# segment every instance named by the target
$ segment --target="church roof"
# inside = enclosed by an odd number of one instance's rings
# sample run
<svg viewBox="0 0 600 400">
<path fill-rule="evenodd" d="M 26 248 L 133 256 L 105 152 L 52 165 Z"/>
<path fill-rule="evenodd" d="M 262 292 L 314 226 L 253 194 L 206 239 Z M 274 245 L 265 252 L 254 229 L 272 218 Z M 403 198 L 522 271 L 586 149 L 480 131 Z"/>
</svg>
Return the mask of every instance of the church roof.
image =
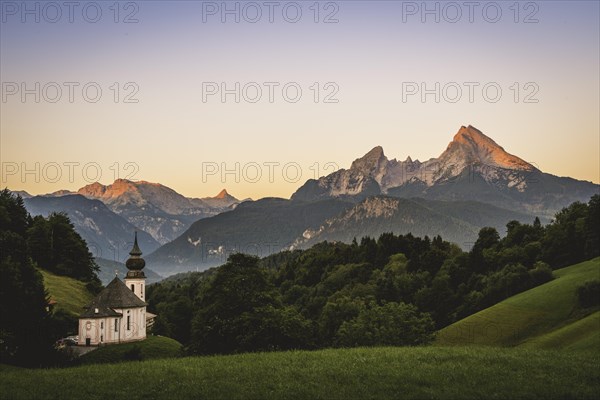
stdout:
<svg viewBox="0 0 600 400">
<path fill-rule="evenodd" d="M 80 316 L 90 318 L 104 316 L 121 316 L 121 314 L 114 311 L 115 308 L 122 308 L 145 307 L 147 304 L 139 298 L 116 276 L 86 307 L 87 310 Z M 99 309 L 97 314 L 94 309 Z M 101 313 L 104 315 L 99 315 Z"/>
<path fill-rule="evenodd" d="M 110 308 L 106 307 L 90 307 L 80 315 L 80 318 L 94 318 L 115 317 L 120 317 L 123 315 L 117 312 Z M 95 311 L 98 310 L 98 312 Z"/>
</svg>

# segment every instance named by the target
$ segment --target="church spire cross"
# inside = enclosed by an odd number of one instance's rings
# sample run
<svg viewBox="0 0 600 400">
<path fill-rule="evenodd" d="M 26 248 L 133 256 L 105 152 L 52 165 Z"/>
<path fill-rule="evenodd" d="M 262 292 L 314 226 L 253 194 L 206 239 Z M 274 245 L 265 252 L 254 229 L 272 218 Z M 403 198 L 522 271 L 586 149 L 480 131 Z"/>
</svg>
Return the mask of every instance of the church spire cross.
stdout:
<svg viewBox="0 0 600 400">
<path fill-rule="evenodd" d="M 141 271 L 145 266 L 145 260 L 141 257 L 142 253 L 139 247 L 137 237 L 137 230 L 135 234 L 134 244 L 132 249 L 129 254 L 131 254 L 129 258 L 126 262 L 126 267 L 131 271 Z M 129 277 L 129 272 L 128 275 Z"/>
</svg>

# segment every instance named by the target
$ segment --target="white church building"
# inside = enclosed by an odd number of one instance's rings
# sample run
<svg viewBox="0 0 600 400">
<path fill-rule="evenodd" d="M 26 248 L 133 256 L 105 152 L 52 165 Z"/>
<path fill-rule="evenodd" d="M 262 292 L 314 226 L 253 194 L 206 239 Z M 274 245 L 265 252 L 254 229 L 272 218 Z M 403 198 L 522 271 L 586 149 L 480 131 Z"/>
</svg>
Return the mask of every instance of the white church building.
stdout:
<svg viewBox="0 0 600 400">
<path fill-rule="evenodd" d="M 155 315 L 146 312 L 145 291 L 145 275 L 143 271 L 145 260 L 141 257 L 142 253 L 138 245 L 136 232 L 134 244 L 126 264 L 128 270 L 124 282 L 116 277 L 85 307 L 85 311 L 79 316 L 79 335 L 78 344 L 85 346 L 95 346 L 105 344 L 122 343 L 142 340 L 146 338 L 147 327 L 152 324 Z"/>
</svg>

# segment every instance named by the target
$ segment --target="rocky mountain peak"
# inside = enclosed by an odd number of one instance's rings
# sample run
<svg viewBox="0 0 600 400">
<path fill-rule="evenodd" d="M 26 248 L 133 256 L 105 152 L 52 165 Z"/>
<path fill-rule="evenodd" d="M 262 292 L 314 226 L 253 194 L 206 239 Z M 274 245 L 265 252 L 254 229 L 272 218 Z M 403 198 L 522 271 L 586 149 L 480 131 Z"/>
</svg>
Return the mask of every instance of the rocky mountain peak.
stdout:
<svg viewBox="0 0 600 400">
<path fill-rule="evenodd" d="M 85 186 L 81 188 L 76 192 L 78 193 L 87 196 L 96 198 L 99 197 L 103 197 L 103 196 L 107 189 L 107 186 L 103 185 L 102 184 L 98 182 L 93 183 Z"/>
<path fill-rule="evenodd" d="M 139 196 L 138 186 L 140 182 L 136 183 L 125 179 L 116 179 L 112 184 L 104 185 L 97 182 L 85 186 L 78 190 L 77 193 L 92 198 L 96 198 L 110 200 L 123 197 L 124 196 Z"/>
<path fill-rule="evenodd" d="M 384 152 L 382 146 L 376 146 L 363 156 L 363 158 L 376 158 L 378 159 L 382 157 L 385 157 Z"/>
<path fill-rule="evenodd" d="M 212 197 L 207 197 L 199 199 L 192 199 L 192 201 L 198 201 L 210 207 L 221 208 L 226 208 L 231 207 L 236 205 L 241 202 L 232 195 L 228 193 L 226 189 L 222 189 L 216 196 Z"/>
<path fill-rule="evenodd" d="M 132 182 L 128 180 L 124 179 L 116 179 L 112 185 L 108 185 L 107 189 L 110 191 L 111 197 L 120 196 L 127 192 L 136 190 L 136 185 Z"/>
<path fill-rule="evenodd" d="M 462 126 L 456 134 L 453 139 L 452 143 L 470 147 L 475 148 L 477 147 L 489 149 L 491 151 L 504 151 L 504 149 L 495 142 L 495 141 L 484 134 L 476 128 L 470 125 L 468 127 Z"/>
<path fill-rule="evenodd" d="M 388 161 L 381 146 L 376 146 L 362 157 L 354 161 L 351 166 L 350 170 L 353 171 L 359 172 L 366 176 L 370 176 L 375 177 L 384 170 L 386 165 Z"/>
<path fill-rule="evenodd" d="M 460 167 L 471 164 L 477 164 L 508 169 L 523 170 L 534 170 L 533 166 L 525 161 L 507 152 L 493 140 L 474 127 L 470 125 L 468 127 L 462 126 L 456 134 L 444 153 L 438 158 L 442 163 L 449 164 Z"/>
<path fill-rule="evenodd" d="M 226 189 L 224 189 L 220 192 L 214 197 L 212 198 L 219 199 L 224 199 L 230 197 L 230 196 Z"/>
</svg>

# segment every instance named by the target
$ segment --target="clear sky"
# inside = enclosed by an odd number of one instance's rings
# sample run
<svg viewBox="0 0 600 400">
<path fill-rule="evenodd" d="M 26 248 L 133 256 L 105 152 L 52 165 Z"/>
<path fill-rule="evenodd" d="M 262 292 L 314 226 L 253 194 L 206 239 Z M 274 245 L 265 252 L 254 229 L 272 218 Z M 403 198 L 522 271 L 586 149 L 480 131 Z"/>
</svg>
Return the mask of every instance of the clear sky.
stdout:
<svg viewBox="0 0 600 400">
<path fill-rule="evenodd" d="M 425 160 L 440 155 L 462 124 L 475 126 L 509 151 L 551 174 L 600 182 L 600 27 L 600 10 L 598 1 L 482 2 L 403 2 L 399 1 L 269 2 L 140 1 L 136 2 L 79 2 L 70 9 L 61 2 L 2 2 L 0 40 L 2 186 L 37 194 L 63 189 L 74 190 L 97 178 L 107 185 L 117 176 L 162 183 L 191 198 L 217 194 L 223 187 L 238 198 L 274 196 L 288 197 L 307 179 L 332 172 L 334 167 L 344 168 L 375 146 L 382 145 L 388 158 Z"/>
</svg>

